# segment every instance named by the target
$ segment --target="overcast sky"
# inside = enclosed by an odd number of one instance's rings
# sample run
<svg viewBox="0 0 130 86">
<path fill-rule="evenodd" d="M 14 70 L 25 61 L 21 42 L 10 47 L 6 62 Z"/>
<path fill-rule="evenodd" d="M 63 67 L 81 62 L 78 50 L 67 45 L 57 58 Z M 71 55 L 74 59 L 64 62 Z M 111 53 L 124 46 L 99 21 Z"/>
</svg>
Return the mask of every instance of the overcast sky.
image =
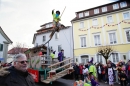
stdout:
<svg viewBox="0 0 130 86">
<path fill-rule="evenodd" d="M 0 25 L 5 32 L 13 42 L 13 46 L 15 46 L 16 42 L 19 42 L 23 44 L 26 44 L 27 47 L 33 47 L 33 46 L 32 42 L 34 33 L 36 33 L 36 30 L 40 29 L 40 25 L 41 25 L 48 22 L 52 21 L 52 17 L 51 13 L 52 9 L 59 10 L 62 12 L 65 6 L 66 6 L 65 12 L 64 13 L 61 19 L 61 23 L 67 26 L 71 26 L 71 22 L 70 22 L 75 16 L 75 12 L 98 6 L 104 4 L 112 2 L 112 0 L 0 0 Z M 13 47 L 10 44 L 9 49 Z"/>
</svg>

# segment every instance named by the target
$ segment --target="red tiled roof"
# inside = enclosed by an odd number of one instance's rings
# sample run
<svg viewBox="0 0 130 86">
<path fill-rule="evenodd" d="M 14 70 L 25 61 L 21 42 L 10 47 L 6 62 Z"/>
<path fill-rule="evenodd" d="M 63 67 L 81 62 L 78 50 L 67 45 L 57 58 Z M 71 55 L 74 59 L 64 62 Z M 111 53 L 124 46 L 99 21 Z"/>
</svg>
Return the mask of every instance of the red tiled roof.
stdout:
<svg viewBox="0 0 130 86">
<path fill-rule="evenodd" d="M 19 48 L 15 47 L 17 48 L 13 48 L 7 52 L 9 53 L 7 54 L 16 54 L 23 53 L 27 50 L 29 49 L 27 48 Z"/>
<path fill-rule="evenodd" d="M 112 10 L 105 12 L 101 12 L 101 13 L 88 16 L 86 16 L 79 18 L 77 16 L 71 20 L 71 22 L 82 19 L 91 17 L 100 15 L 108 13 L 117 11 L 122 10 L 128 8 L 130 8 L 130 6 L 128 6 L 126 7 L 114 10 Z M 123 0 L 120 0 L 115 2 L 114 2 L 102 5 L 95 7 L 83 10 L 76 12 L 76 15 L 78 13 L 87 11 L 98 8 L 109 5 L 117 3 L 123 1 Z M 128 0 L 124 0 L 124 1 L 128 1 L 126 2 L 130 3 L 130 1 Z"/>
</svg>

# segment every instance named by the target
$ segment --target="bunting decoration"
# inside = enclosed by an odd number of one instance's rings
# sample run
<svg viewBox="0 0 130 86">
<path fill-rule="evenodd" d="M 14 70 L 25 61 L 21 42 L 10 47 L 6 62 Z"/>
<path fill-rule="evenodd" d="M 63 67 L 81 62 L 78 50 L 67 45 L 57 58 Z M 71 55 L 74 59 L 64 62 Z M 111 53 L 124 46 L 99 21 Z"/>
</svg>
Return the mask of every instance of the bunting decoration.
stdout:
<svg viewBox="0 0 130 86">
<path fill-rule="evenodd" d="M 130 22 L 127 22 L 122 20 L 122 21 L 116 24 L 111 25 L 107 24 L 102 25 L 104 26 L 97 27 L 91 26 L 91 27 L 84 30 L 80 29 L 78 30 L 81 31 L 86 31 L 93 28 L 94 29 L 99 29 L 105 27 L 105 26 L 112 27 L 116 26 L 122 23 L 129 24 L 130 24 Z"/>
</svg>

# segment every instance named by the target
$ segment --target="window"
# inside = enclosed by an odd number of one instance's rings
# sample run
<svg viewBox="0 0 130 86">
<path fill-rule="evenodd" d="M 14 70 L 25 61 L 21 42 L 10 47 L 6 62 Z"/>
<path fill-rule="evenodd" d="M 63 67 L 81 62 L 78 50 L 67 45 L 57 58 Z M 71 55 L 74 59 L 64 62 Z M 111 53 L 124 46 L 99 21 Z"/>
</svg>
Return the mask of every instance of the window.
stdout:
<svg viewBox="0 0 130 86">
<path fill-rule="evenodd" d="M 113 62 L 116 63 L 114 62 L 119 62 L 119 60 L 118 53 L 112 53 Z"/>
<path fill-rule="evenodd" d="M 95 46 L 101 45 L 100 39 L 100 35 L 94 35 Z"/>
<path fill-rule="evenodd" d="M 78 62 L 78 58 L 76 58 L 76 62 Z"/>
<path fill-rule="evenodd" d="M 83 17 L 83 13 L 79 13 L 79 18 Z"/>
<path fill-rule="evenodd" d="M 127 12 L 123 13 L 124 20 L 125 19 L 130 19 L 130 13 L 128 12 Z"/>
<path fill-rule="evenodd" d="M 55 33 L 55 39 L 58 39 L 59 38 L 59 34 L 57 33 Z"/>
<path fill-rule="evenodd" d="M 89 62 L 89 56 L 88 55 L 84 55 L 82 56 L 81 57 L 81 63 L 85 64 Z"/>
<path fill-rule="evenodd" d="M 94 9 L 94 14 L 98 14 L 99 13 L 99 9 Z"/>
<path fill-rule="evenodd" d="M 108 16 L 107 19 L 108 23 L 114 22 L 113 21 L 112 16 Z"/>
<path fill-rule="evenodd" d="M 115 32 L 111 33 L 109 33 L 109 36 L 110 44 L 116 44 L 117 43 L 116 38 Z"/>
<path fill-rule="evenodd" d="M 61 45 L 58 45 L 58 52 L 60 52 L 62 48 Z"/>
<path fill-rule="evenodd" d="M 119 5 L 117 4 L 113 4 L 113 9 L 118 9 L 119 7 Z"/>
<path fill-rule="evenodd" d="M 93 19 L 93 25 L 98 25 L 98 23 L 97 19 Z"/>
<path fill-rule="evenodd" d="M 106 12 L 107 11 L 107 7 L 102 7 L 102 12 Z"/>
<path fill-rule="evenodd" d="M 97 61 L 98 63 L 102 63 L 103 62 L 102 59 L 102 55 L 97 54 Z"/>
<path fill-rule="evenodd" d="M 3 44 L 0 44 L 0 51 L 3 51 Z"/>
<path fill-rule="evenodd" d="M 81 47 L 86 47 L 86 37 L 80 37 L 81 42 L 79 43 L 81 43 Z"/>
<path fill-rule="evenodd" d="M 83 14 L 85 14 L 85 16 L 89 16 L 89 11 L 87 11 Z"/>
<path fill-rule="evenodd" d="M 43 36 L 43 42 L 47 41 L 46 40 L 46 36 Z"/>
<path fill-rule="evenodd" d="M 127 6 L 127 3 L 125 1 L 120 3 L 121 8 L 122 8 Z"/>
<path fill-rule="evenodd" d="M 130 42 L 130 30 L 127 30 L 126 33 L 127 42 Z"/>
<path fill-rule="evenodd" d="M 84 22 L 80 22 L 80 28 L 84 28 Z"/>
</svg>

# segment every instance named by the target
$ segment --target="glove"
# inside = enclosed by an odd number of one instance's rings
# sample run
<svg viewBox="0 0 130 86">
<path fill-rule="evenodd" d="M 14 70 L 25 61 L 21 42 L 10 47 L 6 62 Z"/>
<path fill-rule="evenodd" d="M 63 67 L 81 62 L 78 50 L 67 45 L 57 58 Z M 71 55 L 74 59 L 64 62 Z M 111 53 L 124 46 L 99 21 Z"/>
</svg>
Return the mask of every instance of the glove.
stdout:
<svg viewBox="0 0 130 86">
<path fill-rule="evenodd" d="M 10 72 L 6 70 L 10 68 L 8 67 L 3 67 L 5 68 L 0 69 L 0 76 L 4 76 L 9 74 Z"/>
</svg>

